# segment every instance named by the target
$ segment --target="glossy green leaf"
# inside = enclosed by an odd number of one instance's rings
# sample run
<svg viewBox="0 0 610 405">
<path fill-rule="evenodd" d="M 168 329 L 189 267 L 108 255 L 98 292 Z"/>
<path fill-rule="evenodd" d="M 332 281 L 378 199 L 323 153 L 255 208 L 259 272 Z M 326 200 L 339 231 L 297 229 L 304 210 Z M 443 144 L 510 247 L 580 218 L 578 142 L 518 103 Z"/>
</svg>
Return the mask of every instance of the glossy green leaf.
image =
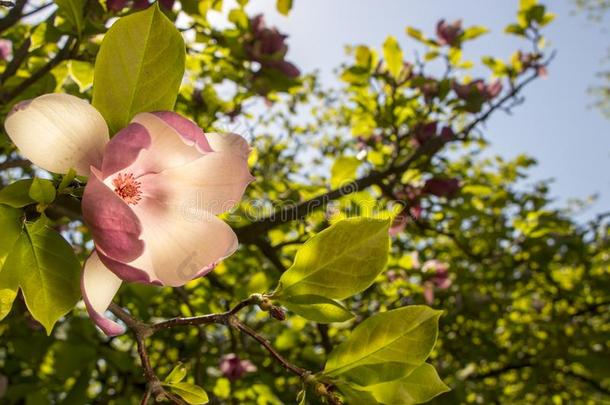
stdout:
<svg viewBox="0 0 610 405">
<path fill-rule="evenodd" d="M 165 382 L 171 385 L 171 384 L 175 384 L 181 382 L 186 377 L 187 373 L 186 367 L 181 363 L 178 363 L 174 368 L 168 375 L 165 379 Z"/>
<path fill-rule="evenodd" d="M 21 233 L 23 225 L 23 213 L 21 210 L 8 206 L 0 204 L 0 230 L 1 228 L 0 237 L 0 272 L 6 258 L 12 250 L 14 245 Z"/>
<path fill-rule="evenodd" d="M 345 399 L 345 403 L 351 405 L 377 405 L 378 403 L 374 396 L 369 392 L 359 387 L 356 387 L 351 384 L 347 383 L 343 381 L 338 381 L 336 385 L 338 389 Z"/>
<path fill-rule="evenodd" d="M 398 42 L 396 38 L 390 35 L 386 40 L 383 45 L 383 53 L 385 60 L 386 65 L 388 70 L 392 76 L 397 80 L 403 68 L 403 53 Z"/>
<path fill-rule="evenodd" d="M 468 28 L 462 33 L 461 39 L 465 41 L 468 40 L 473 40 L 489 32 L 489 31 L 486 27 L 480 26 L 473 26 Z"/>
<path fill-rule="evenodd" d="M 427 363 L 423 363 L 406 377 L 396 380 L 367 387 L 366 390 L 372 393 L 378 402 L 387 405 L 408 405 L 424 403 L 441 394 L 450 390 L 439 377 L 434 367 Z"/>
<path fill-rule="evenodd" d="M 23 224 L 22 220 L 23 214 L 20 210 L 4 205 L 0 204 L 0 238 L 0 320 L 4 319 L 11 309 L 13 302 L 17 295 L 18 285 L 15 275 L 7 271 L 3 271 L 4 264 L 7 257 L 12 251 L 16 242 L 19 238 L 22 230 Z"/>
<path fill-rule="evenodd" d="M 297 395 L 297 399 L 296 397 L 297 403 L 299 405 L 306 405 L 306 389 L 302 389 Z"/>
<path fill-rule="evenodd" d="M 74 60 L 68 61 L 68 72 L 73 81 L 79 86 L 79 91 L 82 93 L 86 92 L 93 84 L 94 74 L 94 66 L 90 62 Z"/>
<path fill-rule="evenodd" d="M 283 15 L 287 16 L 291 10 L 293 6 L 293 0 L 277 0 L 277 4 L 276 4 L 278 12 L 282 14 Z"/>
<path fill-rule="evenodd" d="M 93 105 L 101 112 L 113 133 L 126 126 L 136 113 L 159 110 L 173 110 L 181 81 L 184 73 L 185 47 L 183 38 L 172 22 L 163 14 L 156 4 L 147 9 L 122 18 L 110 28 L 103 41 L 96 60 L 93 93 Z"/>
<path fill-rule="evenodd" d="M 67 188 L 70 184 L 75 178 L 76 177 L 76 173 L 74 169 L 70 169 L 68 173 L 63 176 L 61 181 L 57 188 L 57 192 L 60 193 Z"/>
<path fill-rule="evenodd" d="M 205 404 L 209 402 L 208 396 L 204 389 L 196 385 L 190 383 L 180 382 L 175 384 L 167 385 L 170 387 L 171 391 L 183 398 L 187 403 L 196 405 Z"/>
<path fill-rule="evenodd" d="M 317 295 L 300 295 L 296 296 L 292 296 L 280 301 L 282 305 L 291 311 L 305 318 L 315 322 L 321 323 L 344 322 L 353 318 L 353 314 L 341 304 L 333 300 Z"/>
<path fill-rule="evenodd" d="M 52 182 L 46 179 L 34 178 L 29 191 L 29 196 L 34 200 L 42 204 L 48 204 L 52 203 L 55 199 L 56 195 L 56 190 Z"/>
<path fill-rule="evenodd" d="M 49 335 L 56 321 L 72 309 L 80 297 L 80 265 L 71 247 L 60 234 L 46 225 L 46 219 L 42 218 L 33 224 L 26 224 L 13 249 L 7 257 L 0 275 L 7 275 L 17 282 L 23 293 L 27 307 L 34 318 L 44 326 Z"/>
<path fill-rule="evenodd" d="M 354 157 L 339 157 L 334 163 L 331 169 L 331 188 L 337 188 L 344 185 L 349 182 L 353 181 L 356 177 L 356 173 L 358 168 L 362 162 Z"/>
<path fill-rule="evenodd" d="M 32 179 L 25 179 L 23 180 L 19 180 L 7 186 L 0 190 L 0 204 L 4 204 L 16 208 L 21 208 L 36 202 L 32 199 L 29 194 L 32 183 Z"/>
<path fill-rule="evenodd" d="M 360 292 L 369 287 L 384 267 L 387 261 L 389 245 L 389 220 L 358 217 L 340 221 L 313 237 L 300 247 L 296 255 L 294 263 L 280 278 L 280 287 L 273 297 L 281 300 L 291 296 L 312 294 L 334 299 L 344 299 Z"/>
<path fill-rule="evenodd" d="M 340 376 L 361 386 L 367 386 L 404 377 L 421 365 L 429 355 L 436 341 L 438 330 L 438 320 L 442 312 L 434 310 L 426 306 L 409 306 L 377 314 L 369 318 L 356 327 L 347 340 L 333 350 L 329 356 L 323 373 L 330 376 Z"/>
<path fill-rule="evenodd" d="M 81 34 L 83 30 L 84 26 L 84 21 L 83 16 L 86 0 L 54 0 L 58 7 L 58 15 L 62 18 L 68 23 L 70 28 L 73 32 L 77 34 Z"/>
</svg>

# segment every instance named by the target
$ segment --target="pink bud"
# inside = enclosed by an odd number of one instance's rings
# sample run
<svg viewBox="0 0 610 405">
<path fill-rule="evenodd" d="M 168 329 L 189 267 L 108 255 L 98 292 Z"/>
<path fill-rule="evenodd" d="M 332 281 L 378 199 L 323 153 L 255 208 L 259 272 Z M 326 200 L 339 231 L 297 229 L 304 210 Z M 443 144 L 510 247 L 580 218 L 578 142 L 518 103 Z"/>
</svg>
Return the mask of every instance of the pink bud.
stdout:
<svg viewBox="0 0 610 405">
<path fill-rule="evenodd" d="M 240 360 L 238 356 L 234 353 L 230 353 L 222 357 L 220 363 L 219 367 L 224 376 L 230 380 L 235 381 L 243 377 L 244 374 L 253 372 L 257 371 L 257 367 L 253 363 L 248 360 Z"/>
<path fill-rule="evenodd" d="M 428 305 L 431 305 L 434 301 L 434 289 L 433 284 L 429 282 L 425 282 L 424 285 L 424 289 L 423 294 L 425 301 Z"/>
<path fill-rule="evenodd" d="M 452 46 L 456 45 L 459 39 L 463 32 L 462 28 L 462 24 L 461 20 L 457 20 L 450 24 L 443 19 L 437 23 L 437 27 L 436 31 L 439 42 L 443 45 L 448 45 Z"/>
<path fill-rule="evenodd" d="M 444 179 L 434 178 L 426 181 L 422 192 L 434 195 L 440 197 L 446 197 L 448 198 L 454 196 L 458 191 L 460 187 L 459 180 L 454 178 L 452 179 Z"/>
<path fill-rule="evenodd" d="M 12 43 L 10 40 L 4 39 L 0 39 L 0 60 L 2 60 L 6 61 L 10 59 L 12 55 Z"/>
<path fill-rule="evenodd" d="M 485 90 L 482 92 L 484 97 L 486 100 L 490 100 L 498 96 L 501 92 L 503 87 L 500 81 L 496 80 L 485 87 Z"/>
<path fill-rule="evenodd" d="M 432 122 L 419 126 L 415 131 L 415 138 L 420 146 L 422 145 L 435 136 L 437 132 L 438 126 L 438 122 Z"/>
</svg>

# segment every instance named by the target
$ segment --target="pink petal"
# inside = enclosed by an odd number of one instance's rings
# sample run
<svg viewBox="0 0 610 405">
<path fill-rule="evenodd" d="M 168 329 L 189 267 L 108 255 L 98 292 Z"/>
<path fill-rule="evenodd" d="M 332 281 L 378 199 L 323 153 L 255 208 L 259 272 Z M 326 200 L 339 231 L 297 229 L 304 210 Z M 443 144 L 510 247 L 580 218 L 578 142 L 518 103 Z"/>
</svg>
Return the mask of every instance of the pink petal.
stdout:
<svg viewBox="0 0 610 405">
<path fill-rule="evenodd" d="M 193 279 L 210 271 L 215 264 L 234 253 L 238 246 L 236 236 L 232 229 L 224 222 L 208 212 L 203 211 L 194 216 L 175 207 L 170 207 L 159 201 L 149 198 L 144 198 L 140 203 L 134 206 L 134 210 L 141 222 L 143 231 L 142 237 L 146 245 L 146 249 L 142 259 L 138 259 L 142 263 L 148 262 L 150 267 L 146 270 L 149 274 L 153 272 L 164 285 L 180 286 Z"/>
<path fill-rule="evenodd" d="M 115 336 L 125 333 L 125 328 L 112 320 L 105 317 L 104 314 L 121 285 L 121 280 L 117 277 L 103 265 L 95 251 L 94 250 L 85 263 L 81 280 L 81 288 L 84 302 L 90 317 L 103 332 L 108 336 Z"/>
<path fill-rule="evenodd" d="M 157 173 L 167 169 L 183 165 L 200 158 L 205 153 L 212 150 L 208 147 L 202 150 L 201 145 L 208 143 L 200 139 L 194 133 L 195 129 L 191 126 L 191 132 L 180 132 L 163 119 L 152 113 L 140 113 L 131 121 L 145 127 L 151 139 L 151 144 L 149 148 L 142 150 L 134 163 L 129 166 L 129 171 L 137 177 L 147 173 Z M 189 126 L 183 123 L 181 130 Z M 201 134 L 203 137 L 203 132 L 198 128 Z"/>
<path fill-rule="evenodd" d="M 93 167 L 83 196 L 82 207 L 83 217 L 90 229 L 97 247 L 107 256 L 123 262 L 129 262 L 140 256 L 144 250 L 144 242 L 139 239 L 142 232 L 140 221 L 129 206 L 105 184 L 100 179 L 101 173 Z"/>
<path fill-rule="evenodd" d="M 200 151 L 203 153 L 212 151 L 205 134 L 201 128 L 192 121 L 174 112 L 168 111 L 160 111 L 151 113 L 161 119 L 168 125 L 174 129 L 185 141 L 188 145 L 196 145 Z"/>
<path fill-rule="evenodd" d="M 103 179 L 126 168 L 134 163 L 142 150 L 149 149 L 152 141 L 150 136 L 145 127 L 137 123 L 131 123 L 126 127 L 119 131 L 110 141 L 107 145 L 105 151 L 102 166 L 102 173 Z"/>
<path fill-rule="evenodd" d="M 182 166 L 165 170 L 161 173 L 142 176 L 138 180 L 142 183 L 143 196 L 157 200 L 184 214 L 197 217 L 204 211 L 214 214 L 219 214 L 227 211 L 237 204 L 241 199 L 247 186 L 253 179 L 249 172 L 247 162 L 242 155 L 228 152 L 211 152 L 194 161 Z"/>
<path fill-rule="evenodd" d="M 240 135 L 233 133 L 207 133 L 206 136 L 209 143 L 214 152 L 228 152 L 239 155 L 244 159 L 247 160 L 251 149 L 247 141 Z"/>
<path fill-rule="evenodd" d="M 160 281 L 157 280 L 151 266 L 142 265 L 142 260 L 136 260 L 128 264 L 113 259 L 99 252 L 98 253 L 99 258 L 106 267 L 110 270 L 118 277 L 124 281 L 146 284 L 162 285 Z M 147 267 L 149 271 L 145 270 Z"/>
<path fill-rule="evenodd" d="M 7 133 L 23 155 L 35 164 L 48 171 L 59 173 L 66 173 L 73 167 L 79 175 L 88 176 L 90 166 L 100 167 L 105 146 L 109 138 L 107 125 L 99 112 L 84 100 L 71 95 L 55 93 L 41 96 L 29 101 L 17 104 L 9 114 L 4 122 Z"/>
</svg>

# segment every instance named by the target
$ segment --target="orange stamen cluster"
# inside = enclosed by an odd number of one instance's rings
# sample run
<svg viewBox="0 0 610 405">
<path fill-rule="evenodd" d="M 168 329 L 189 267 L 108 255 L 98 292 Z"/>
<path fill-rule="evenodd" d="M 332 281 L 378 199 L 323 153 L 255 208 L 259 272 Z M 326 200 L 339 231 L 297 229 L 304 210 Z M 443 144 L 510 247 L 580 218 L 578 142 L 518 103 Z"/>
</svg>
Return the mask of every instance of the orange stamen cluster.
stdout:
<svg viewBox="0 0 610 405">
<path fill-rule="evenodd" d="M 112 182 L 115 187 L 114 192 L 122 198 L 127 204 L 136 205 L 141 199 L 141 183 L 137 181 L 132 173 L 119 173 L 113 180 Z"/>
</svg>

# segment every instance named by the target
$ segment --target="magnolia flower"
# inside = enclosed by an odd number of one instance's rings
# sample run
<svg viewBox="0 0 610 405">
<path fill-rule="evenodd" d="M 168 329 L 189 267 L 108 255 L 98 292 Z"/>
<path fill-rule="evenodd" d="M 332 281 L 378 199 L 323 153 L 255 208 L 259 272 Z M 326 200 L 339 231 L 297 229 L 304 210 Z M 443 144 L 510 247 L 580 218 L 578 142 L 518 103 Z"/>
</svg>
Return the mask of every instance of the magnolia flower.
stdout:
<svg viewBox="0 0 610 405">
<path fill-rule="evenodd" d="M 499 80 L 495 80 L 487 85 L 483 79 L 478 79 L 466 84 L 454 83 L 453 88 L 457 95 L 460 99 L 467 100 L 474 95 L 478 95 L 487 101 L 491 100 L 496 97 L 501 93 L 503 86 Z"/>
<path fill-rule="evenodd" d="M 95 249 L 85 263 L 81 284 L 84 301 L 91 318 L 109 336 L 124 333 L 124 328 L 103 315 L 123 281 L 172 286 L 180 286 L 193 279 L 207 274 L 221 260 L 237 250 L 237 239 L 231 227 L 215 216 L 228 210 L 240 200 L 248 183 L 254 179 L 248 171 L 247 158 L 250 150 L 246 141 L 237 134 L 206 134 L 193 122 L 173 112 L 140 113 L 110 140 L 107 126 L 99 112 L 82 99 L 64 94 L 48 94 L 15 106 L 4 123 L 7 133 L 24 156 L 40 167 L 52 172 L 65 173 L 74 168 L 79 175 L 89 176 L 82 203 L 83 217 L 93 236 Z"/>
<path fill-rule="evenodd" d="M 235 353 L 231 353 L 222 357 L 221 359 L 219 368 L 225 377 L 232 381 L 235 381 L 241 378 L 244 374 L 257 371 L 257 367 L 249 360 L 241 360 Z"/>
<path fill-rule="evenodd" d="M 461 20 L 457 20 L 452 23 L 448 23 L 443 19 L 437 23 L 436 31 L 439 42 L 443 45 L 449 45 L 451 46 L 456 45 L 459 38 L 463 33 Z"/>
<path fill-rule="evenodd" d="M 434 178 L 427 180 L 422 190 L 425 193 L 431 194 L 440 197 L 444 197 L 448 198 L 452 197 L 456 195 L 460 188 L 460 183 L 458 179 L 454 178 L 445 179 L 439 178 Z"/>
<path fill-rule="evenodd" d="M 2 60 L 6 61 L 10 59 L 12 55 L 12 43 L 10 40 L 4 39 L 0 39 L 0 60 Z"/>
<path fill-rule="evenodd" d="M 444 290 L 447 289 L 453 284 L 448 272 L 449 266 L 447 263 L 435 259 L 426 261 L 422 267 L 422 273 L 432 272 L 433 274 L 424 284 L 424 289 L 423 293 L 425 301 L 429 306 L 434 302 L 434 289 Z"/>
<path fill-rule="evenodd" d="M 248 57 L 252 60 L 261 64 L 261 66 L 278 70 L 288 77 L 295 78 L 300 75 L 299 69 L 291 63 L 284 60 L 288 47 L 285 41 L 287 36 L 281 33 L 275 28 L 270 28 L 266 26 L 263 15 L 258 15 L 250 20 L 251 36 L 251 40 L 247 43 L 245 47 Z"/>
</svg>

